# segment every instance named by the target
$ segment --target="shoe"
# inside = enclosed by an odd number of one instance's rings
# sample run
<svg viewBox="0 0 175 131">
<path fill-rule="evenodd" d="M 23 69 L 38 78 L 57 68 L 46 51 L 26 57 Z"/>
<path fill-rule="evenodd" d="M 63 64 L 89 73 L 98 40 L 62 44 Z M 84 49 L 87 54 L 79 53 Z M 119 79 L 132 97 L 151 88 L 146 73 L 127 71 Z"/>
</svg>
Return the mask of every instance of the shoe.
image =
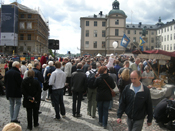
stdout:
<svg viewBox="0 0 175 131">
<path fill-rule="evenodd" d="M 63 115 L 62 114 L 62 118 L 65 118 L 67 116 Z"/>
<path fill-rule="evenodd" d="M 56 118 L 55 116 L 54 120 L 58 121 L 62 120 L 60 118 Z"/>
<path fill-rule="evenodd" d="M 82 117 L 82 114 L 77 114 L 77 117 Z"/>
<path fill-rule="evenodd" d="M 104 126 L 104 129 L 107 129 L 107 126 Z"/>
<path fill-rule="evenodd" d="M 102 123 L 100 122 L 97 123 L 101 126 L 102 126 Z"/>
<path fill-rule="evenodd" d="M 20 121 L 16 120 L 12 120 L 11 122 L 18 123 L 20 124 Z"/>
<path fill-rule="evenodd" d="M 41 114 L 43 112 L 38 111 L 38 114 Z"/>
<path fill-rule="evenodd" d="M 75 117 L 78 115 L 74 114 L 71 116 Z"/>
<path fill-rule="evenodd" d="M 41 99 L 41 101 L 46 101 L 43 99 Z"/>
<path fill-rule="evenodd" d="M 32 127 L 27 127 L 27 129 L 32 130 Z"/>
<path fill-rule="evenodd" d="M 38 127 L 39 125 L 39 124 L 38 122 L 35 126 L 34 124 L 34 127 Z"/>
<path fill-rule="evenodd" d="M 96 116 L 92 116 L 92 118 L 96 118 Z"/>
</svg>

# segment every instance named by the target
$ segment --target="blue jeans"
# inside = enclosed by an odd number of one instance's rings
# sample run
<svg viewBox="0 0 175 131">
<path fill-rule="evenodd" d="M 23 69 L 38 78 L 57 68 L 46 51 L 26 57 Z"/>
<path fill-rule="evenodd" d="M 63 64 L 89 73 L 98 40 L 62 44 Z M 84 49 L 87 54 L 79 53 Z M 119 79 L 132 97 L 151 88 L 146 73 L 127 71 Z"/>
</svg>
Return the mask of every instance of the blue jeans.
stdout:
<svg viewBox="0 0 175 131">
<path fill-rule="evenodd" d="M 11 121 L 16 120 L 17 120 L 17 119 L 19 112 L 21 104 L 21 98 L 15 98 L 9 97 L 10 107 L 10 113 Z M 15 104 L 16 102 L 16 106 Z"/>
<path fill-rule="evenodd" d="M 54 106 L 55 111 L 56 115 L 56 118 L 59 119 L 60 119 L 60 113 L 59 113 L 61 110 L 61 115 L 65 115 L 65 107 L 63 101 L 63 89 L 58 89 L 56 90 L 52 90 L 52 94 L 51 95 L 52 99 L 51 99 Z"/>
<path fill-rule="evenodd" d="M 103 124 L 104 127 L 107 126 L 108 116 L 108 112 L 110 101 L 98 101 L 98 110 L 99 118 L 99 122 Z"/>
</svg>

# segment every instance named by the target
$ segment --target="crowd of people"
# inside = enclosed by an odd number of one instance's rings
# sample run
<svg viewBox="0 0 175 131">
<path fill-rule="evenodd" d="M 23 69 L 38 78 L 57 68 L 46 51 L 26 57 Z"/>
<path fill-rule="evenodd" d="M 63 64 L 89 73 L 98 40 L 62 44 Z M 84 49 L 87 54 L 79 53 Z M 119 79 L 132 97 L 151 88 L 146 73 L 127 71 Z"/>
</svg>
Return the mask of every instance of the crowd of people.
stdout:
<svg viewBox="0 0 175 131">
<path fill-rule="evenodd" d="M 155 78 L 155 76 L 152 70 L 157 71 L 157 64 L 156 60 L 146 60 L 138 58 L 134 58 L 129 56 L 121 56 L 115 57 L 113 54 L 109 57 L 79 57 L 68 59 L 70 58 L 61 58 L 57 61 L 47 61 L 44 54 L 39 62 L 36 58 L 33 64 L 29 63 L 28 64 L 24 61 L 20 64 L 17 60 L 6 65 L 6 72 L 4 78 L 4 82 L 6 89 L 6 96 L 10 104 L 10 112 L 11 122 L 20 123 L 18 119 L 21 104 L 21 100 L 23 97 L 23 106 L 26 108 L 28 125 L 27 128 L 32 130 L 34 122 L 34 127 L 39 126 L 38 115 L 41 113 L 40 108 L 40 100 L 44 101 L 51 100 L 51 103 L 55 110 L 55 118 L 53 119 L 60 121 L 60 119 L 66 117 L 66 109 L 64 105 L 64 95 L 72 96 L 72 113 L 73 117 L 82 117 L 81 110 L 81 101 L 87 96 L 88 101 L 87 110 L 87 114 L 93 118 L 97 117 L 96 114 L 96 107 L 98 112 L 99 118 L 98 123 L 106 129 L 108 121 L 108 111 L 113 109 L 113 99 L 110 88 L 114 89 L 116 87 L 118 88 L 120 93 L 119 102 L 119 108 L 117 114 L 117 122 L 121 123 L 122 114 L 125 112 L 128 117 L 127 122 L 129 131 L 141 130 L 145 116 L 148 116 L 147 126 L 150 126 L 153 118 L 153 111 L 151 97 L 149 89 L 147 86 L 151 84 Z M 42 87 L 47 80 L 49 89 Z M 166 66 L 161 69 L 166 70 L 167 66 Z M 32 123 L 32 115 L 34 121 Z"/>
</svg>

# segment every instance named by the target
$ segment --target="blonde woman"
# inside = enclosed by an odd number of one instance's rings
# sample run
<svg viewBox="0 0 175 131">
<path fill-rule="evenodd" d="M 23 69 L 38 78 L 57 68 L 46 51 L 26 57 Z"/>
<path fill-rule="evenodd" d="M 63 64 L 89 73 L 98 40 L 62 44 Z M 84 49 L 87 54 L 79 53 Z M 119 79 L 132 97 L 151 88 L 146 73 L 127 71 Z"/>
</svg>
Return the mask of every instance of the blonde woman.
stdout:
<svg viewBox="0 0 175 131">
<path fill-rule="evenodd" d="M 22 131 L 22 129 L 20 125 L 15 123 L 10 123 L 6 124 L 3 128 L 2 131 Z"/>
<path fill-rule="evenodd" d="M 23 78 L 24 80 L 27 76 L 28 78 L 28 70 L 32 69 L 33 68 L 31 63 L 30 62 L 27 66 L 27 70 L 24 72 L 24 76 Z"/>
<path fill-rule="evenodd" d="M 120 94 L 120 96 L 119 101 L 120 99 L 123 91 L 125 87 L 125 86 L 131 83 L 130 76 L 130 75 L 129 71 L 130 73 L 129 69 L 124 69 L 122 73 L 121 72 L 121 76 L 118 81 L 118 86 Z"/>
</svg>

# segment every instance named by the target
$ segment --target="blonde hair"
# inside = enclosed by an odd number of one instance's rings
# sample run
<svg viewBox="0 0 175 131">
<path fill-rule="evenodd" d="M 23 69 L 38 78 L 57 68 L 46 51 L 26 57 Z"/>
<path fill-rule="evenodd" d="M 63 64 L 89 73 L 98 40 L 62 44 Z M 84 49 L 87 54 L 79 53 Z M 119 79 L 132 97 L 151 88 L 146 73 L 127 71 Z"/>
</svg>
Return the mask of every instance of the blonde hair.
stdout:
<svg viewBox="0 0 175 131">
<path fill-rule="evenodd" d="M 10 123 L 6 124 L 2 130 L 3 131 L 22 131 L 22 129 L 20 125 L 15 123 Z"/>
<path fill-rule="evenodd" d="M 127 81 L 128 80 L 130 79 L 129 69 L 124 69 L 121 74 L 122 79 Z"/>
<path fill-rule="evenodd" d="M 33 68 L 31 63 L 30 62 L 27 66 L 28 69 L 32 69 Z"/>
</svg>

